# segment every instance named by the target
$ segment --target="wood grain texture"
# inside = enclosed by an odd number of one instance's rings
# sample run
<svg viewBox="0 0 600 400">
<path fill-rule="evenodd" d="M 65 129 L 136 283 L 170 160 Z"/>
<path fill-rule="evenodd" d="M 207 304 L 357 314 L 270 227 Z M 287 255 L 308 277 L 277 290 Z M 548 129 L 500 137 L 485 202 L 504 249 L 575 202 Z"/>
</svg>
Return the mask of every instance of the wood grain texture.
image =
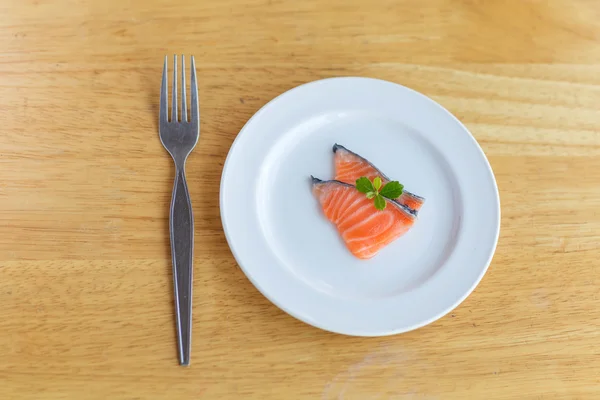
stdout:
<svg viewBox="0 0 600 400">
<path fill-rule="evenodd" d="M 162 0 L 5 0 L 0 3 L 0 399 L 342 399 L 346 400 L 523 399 L 600 399 L 600 261 L 600 3 L 593 0 L 506 1 L 282 0 Z M 274 96 L 297 85 L 320 78 L 350 75 L 371 76 L 401 83 L 434 98 L 460 118 L 471 129 L 488 156 L 498 180 L 503 211 L 501 236 L 494 262 L 476 291 L 451 314 L 418 331 L 387 338 L 351 338 L 320 331 L 289 317 L 262 297 L 238 268 L 227 247 L 220 224 L 218 198 L 220 173 L 229 147 L 246 120 Z M 156 134 L 162 56 L 168 53 L 195 54 L 200 78 L 201 139 L 186 168 L 196 218 L 194 324 L 192 367 L 177 367 L 167 219 L 174 170 Z"/>
</svg>

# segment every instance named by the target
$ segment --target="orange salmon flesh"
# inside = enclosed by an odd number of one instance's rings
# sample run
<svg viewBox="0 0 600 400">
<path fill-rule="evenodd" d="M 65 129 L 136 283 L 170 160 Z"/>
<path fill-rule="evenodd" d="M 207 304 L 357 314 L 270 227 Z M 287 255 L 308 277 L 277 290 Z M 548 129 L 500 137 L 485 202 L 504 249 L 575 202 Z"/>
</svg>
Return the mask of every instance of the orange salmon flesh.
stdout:
<svg viewBox="0 0 600 400">
<path fill-rule="evenodd" d="M 357 179 L 364 176 L 372 180 L 377 176 L 381 177 L 384 185 L 391 180 L 367 160 L 357 154 L 350 151 L 344 147 L 337 144 L 333 147 L 334 155 L 335 175 L 334 179 L 343 182 L 354 185 Z M 423 198 L 406 191 L 395 201 L 417 211 L 420 209 L 424 202 Z"/>
<path fill-rule="evenodd" d="M 368 259 L 374 256 L 383 248 L 407 232 L 414 224 L 415 216 L 403 206 L 386 199 L 387 205 L 385 209 L 380 211 L 375 208 L 373 200 L 368 199 L 364 194 L 359 192 L 354 186 L 338 181 L 323 181 L 313 178 L 313 193 L 317 198 L 327 219 L 335 225 L 346 246 L 353 255 L 361 259 Z"/>
</svg>

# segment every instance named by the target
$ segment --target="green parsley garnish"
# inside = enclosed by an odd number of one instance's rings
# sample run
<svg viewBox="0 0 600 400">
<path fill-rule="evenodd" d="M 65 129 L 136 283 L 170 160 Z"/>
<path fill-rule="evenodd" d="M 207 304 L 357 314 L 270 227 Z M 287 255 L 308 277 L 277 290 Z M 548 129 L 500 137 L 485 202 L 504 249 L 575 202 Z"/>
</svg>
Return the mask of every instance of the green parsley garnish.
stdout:
<svg viewBox="0 0 600 400">
<path fill-rule="evenodd" d="M 396 199 L 403 193 L 403 185 L 396 181 L 389 182 L 384 186 L 382 188 L 382 179 L 378 176 L 373 179 L 372 183 L 367 177 L 362 177 L 356 180 L 356 187 L 358 191 L 365 194 L 368 199 L 374 199 L 374 205 L 379 210 L 384 210 L 386 206 L 386 202 L 385 198 L 392 200 Z"/>
</svg>

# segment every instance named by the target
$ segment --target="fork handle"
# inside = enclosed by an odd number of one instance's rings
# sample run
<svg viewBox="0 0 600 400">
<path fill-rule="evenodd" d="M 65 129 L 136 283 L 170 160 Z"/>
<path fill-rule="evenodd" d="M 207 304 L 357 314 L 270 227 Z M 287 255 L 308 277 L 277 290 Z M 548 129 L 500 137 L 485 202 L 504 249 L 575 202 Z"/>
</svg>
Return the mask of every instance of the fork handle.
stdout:
<svg viewBox="0 0 600 400">
<path fill-rule="evenodd" d="M 178 349 L 180 364 L 186 366 L 190 363 L 192 316 L 192 286 L 193 270 L 192 265 L 193 257 L 194 227 L 192 207 L 185 175 L 185 170 L 182 166 L 176 168 L 176 173 L 170 211 L 170 236 L 173 268 L 177 331 Z"/>
</svg>

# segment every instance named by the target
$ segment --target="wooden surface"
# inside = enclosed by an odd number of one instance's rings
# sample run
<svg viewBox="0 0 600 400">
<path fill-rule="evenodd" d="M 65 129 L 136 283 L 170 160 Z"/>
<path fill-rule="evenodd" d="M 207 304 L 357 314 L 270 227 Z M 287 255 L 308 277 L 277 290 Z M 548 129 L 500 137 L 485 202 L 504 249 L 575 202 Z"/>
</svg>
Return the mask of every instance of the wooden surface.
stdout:
<svg viewBox="0 0 600 400">
<path fill-rule="evenodd" d="M 0 399 L 381 399 L 600 399 L 600 393 L 600 87 L 600 3 L 596 1 L 310 0 L 157 1 L 153 0 L 5 0 L 0 3 Z M 301 323 L 276 308 L 257 292 L 234 262 L 222 233 L 218 205 L 219 177 L 228 149 L 245 121 L 271 98 L 305 81 L 344 75 L 370 76 L 398 82 L 429 95 L 457 115 L 471 129 L 488 156 L 498 180 L 502 204 L 502 233 L 493 263 L 477 290 L 455 311 L 431 325 L 408 334 L 384 338 L 353 338 L 327 333 Z M 194 325 L 192 367 L 177 366 L 167 219 L 174 169 L 157 136 L 157 114 L 162 56 L 174 53 L 195 54 L 200 78 L 201 139 L 187 166 L 196 222 Z"/>
</svg>

